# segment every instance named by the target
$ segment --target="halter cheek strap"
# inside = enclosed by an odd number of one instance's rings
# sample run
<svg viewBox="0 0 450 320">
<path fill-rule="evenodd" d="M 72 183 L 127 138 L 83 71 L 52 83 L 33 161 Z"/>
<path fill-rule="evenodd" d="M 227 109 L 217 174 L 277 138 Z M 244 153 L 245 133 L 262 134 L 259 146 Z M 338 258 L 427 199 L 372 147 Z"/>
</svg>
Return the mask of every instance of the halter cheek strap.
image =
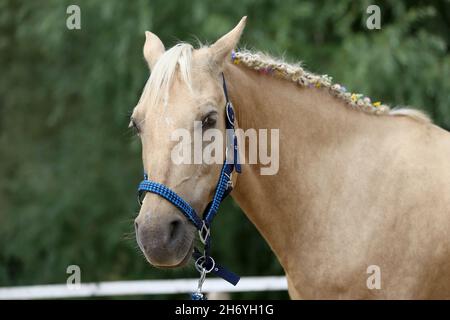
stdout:
<svg viewBox="0 0 450 320">
<path fill-rule="evenodd" d="M 201 218 L 188 202 L 166 186 L 148 179 L 148 175 L 144 173 L 144 180 L 139 184 L 138 191 L 139 202 L 147 191 L 158 195 L 170 202 L 183 213 L 184 216 L 196 227 L 199 232 L 200 239 L 204 246 L 203 252 L 195 248 L 193 254 L 195 265 L 201 275 L 199 283 L 198 297 L 202 297 L 201 290 L 201 286 L 207 273 L 211 272 L 234 285 L 238 283 L 240 277 L 215 262 L 209 254 L 211 243 L 210 224 L 217 213 L 220 205 L 231 191 L 233 187 L 232 176 L 233 170 L 240 174 L 241 170 L 238 154 L 237 138 L 235 132 L 235 117 L 232 104 L 229 99 L 226 83 L 223 73 L 222 74 L 224 95 L 226 100 L 226 105 L 225 105 L 227 137 L 226 158 L 225 162 L 222 168 L 212 201 L 206 207 Z"/>
</svg>

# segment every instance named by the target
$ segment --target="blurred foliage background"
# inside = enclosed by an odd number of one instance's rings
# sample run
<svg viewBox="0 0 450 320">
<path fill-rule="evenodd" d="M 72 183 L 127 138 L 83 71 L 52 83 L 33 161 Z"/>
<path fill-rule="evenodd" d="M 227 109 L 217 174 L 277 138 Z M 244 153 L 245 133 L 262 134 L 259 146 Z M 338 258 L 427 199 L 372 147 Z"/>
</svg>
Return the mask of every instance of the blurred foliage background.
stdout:
<svg viewBox="0 0 450 320">
<path fill-rule="evenodd" d="M 137 102 L 148 75 L 148 70 L 142 56 L 145 29 L 156 32 L 168 48 L 180 40 L 212 42 L 232 28 L 244 14 L 250 17 L 240 45 L 284 56 L 289 60 L 302 60 L 309 69 L 318 73 L 326 73 L 353 90 L 394 105 L 411 105 L 427 111 L 437 124 L 450 129 L 450 38 L 450 1 L 307 1 L 245 0 L 237 1 L 97 0 L 51 1 L 0 0 L 0 286 L 65 283 L 67 265 L 76 264 L 82 268 L 82 282 L 142 279 L 164 279 L 197 276 L 192 266 L 179 270 L 161 270 L 149 267 L 135 245 L 132 222 L 138 210 L 135 190 L 142 174 L 139 142 L 127 129 L 129 112 Z M 236 205 L 228 200 L 214 224 L 214 256 L 242 276 L 282 275 L 282 270 L 267 245 Z M 66 9 L 72 3 L 81 7 L 81 30 L 68 30 Z M 377 3 L 381 9 L 381 30 L 368 30 L 366 7 Z M 287 298 L 286 292 L 234 294 L 232 298 Z"/>
</svg>

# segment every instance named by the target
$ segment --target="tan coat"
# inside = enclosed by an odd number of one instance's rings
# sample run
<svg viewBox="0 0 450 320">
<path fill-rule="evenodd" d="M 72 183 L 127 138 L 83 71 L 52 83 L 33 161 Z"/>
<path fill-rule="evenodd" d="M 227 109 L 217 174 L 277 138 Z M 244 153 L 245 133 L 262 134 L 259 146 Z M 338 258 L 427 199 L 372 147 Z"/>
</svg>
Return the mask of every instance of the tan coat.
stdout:
<svg viewBox="0 0 450 320">
<path fill-rule="evenodd" d="M 230 96 L 235 106 L 239 127 L 244 129 L 277 128 L 280 134 L 279 173 L 262 177 L 259 165 L 244 165 L 232 195 L 267 241 L 286 272 L 291 297 L 295 299 L 335 298 L 340 299 L 399 299 L 450 298 L 450 134 L 433 124 L 406 116 L 372 115 L 350 108 L 323 88 L 303 88 L 288 81 L 265 75 L 229 62 L 229 55 L 237 43 L 245 23 L 244 18 L 238 26 L 210 47 L 192 51 L 187 46 L 166 53 L 161 41 L 153 34 L 147 33 L 144 55 L 153 72 L 148 91 L 143 95 L 133 114 L 133 120 L 140 128 L 143 147 L 143 164 L 152 179 L 165 184 L 185 198 L 198 212 L 202 212 L 213 192 L 221 166 L 192 165 L 176 166 L 170 162 L 170 131 L 182 127 L 195 131 L 191 126 L 192 120 L 199 119 L 210 109 L 218 111 L 218 119 L 224 119 L 224 101 L 219 74 L 224 71 L 228 84 Z M 170 203 L 155 195 L 147 194 L 136 222 L 138 242 L 149 262 L 160 267 L 177 267 L 188 262 L 196 231 Z M 186 68 L 175 74 L 172 83 L 164 76 L 164 63 L 173 63 L 172 56 L 181 59 L 181 65 L 192 63 L 192 75 Z M 367 271 L 370 266 L 380 267 L 381 289 L 369 289 L 366 282 L 370 276 Z M 149 96 L 148 92 L 158 92 L 160 84 L 169 91 L 168 106 Z M 188 80 L 192 82 L 191 90 L 185 85 Z M 220 121 L 218 128 L 224 131 L 224 125 Z"/>
<path fill-rule="evenodd" d="M 239 178 L 233 196 L 270 245 L 286 272 L 289 284 L 289 292 L 293 298 L 380 298 L 395 299 L 450 298 L 450 134 L 437 126 L 405 117 L 367 115 L 359 111 L 350 109 L 323 89 L 301 89 L 297 85 L 227 63 L 225 74 L 229 83 L 231 98 L 237 109 L 240 127 L 280 128 L 280 170 L 276 176 L 260 176 L 258 166 L 245 166 Z M 381 289 L 369 290 L 366 285 L 367 269 L 371 265 L 378 265 L 381 271 Z"/>
</svg>

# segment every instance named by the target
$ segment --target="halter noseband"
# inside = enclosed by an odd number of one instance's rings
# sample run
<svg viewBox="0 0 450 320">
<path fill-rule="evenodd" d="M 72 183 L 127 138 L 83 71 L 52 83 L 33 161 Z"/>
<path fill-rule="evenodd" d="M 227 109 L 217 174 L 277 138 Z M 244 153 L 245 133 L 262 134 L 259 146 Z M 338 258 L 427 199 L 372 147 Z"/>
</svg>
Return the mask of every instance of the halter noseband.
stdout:
<svg viewBox="0 0 450 320">
<path fill-rule="evenodd" d="M 211 243 L 211 238 L 210 229 L 211 223 L 217 212 L 221 203 L 233 189 L 232 175 L 233 171 L 240 173 L 241 169 L 238 157 L 237 137 L 235 133 L 235 119 L 233 106 L 229 98 L 225 78 L 222 72 L 224 94 L 226 101 L 225 110 L 226 115 L 225 120 L 227 132 L 232 132 L 231 136 L 227 135 L 226 158 L 221 171 L 213 199 L 206 207 L 201 219 L 192 206 L 176 193 L 161 183 L 155 182 L 148 179 L 148 175 L 144 172 L 144 180 L 139 184 L 138 191 L 139 204 L 146 192 L 150 192 L 159 195 L 171 203 L 180 210 L 187 219 L 198 229 L 200 239 L 204 246 L 203 254 L 199 249 L 195 248 L 192 256 L 195 261 L 196 268 L 201 274 L 198 291 L 192 296 L 199 299 L 203 298 L 201 291 L 201 286 L 207 273 L 211 272 L 234 285 L 238 283 L 240 277 L 223 267 L 217 264 L 209 254 Z"/>
</svg>

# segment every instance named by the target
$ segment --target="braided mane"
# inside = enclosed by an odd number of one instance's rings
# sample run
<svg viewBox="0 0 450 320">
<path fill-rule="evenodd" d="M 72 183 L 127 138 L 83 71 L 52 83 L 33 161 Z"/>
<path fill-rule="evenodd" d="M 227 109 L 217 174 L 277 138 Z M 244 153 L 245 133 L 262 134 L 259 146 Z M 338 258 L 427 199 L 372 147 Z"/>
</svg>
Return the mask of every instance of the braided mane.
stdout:
<svg viewBox="0 0 450 320">
<path fill-rule="evenodd" d="M 380 115 L 408 116 L 418 121 L 425 122 L 431 122 L 428 116 L 421 111 L 407 108 L 392 109 L 387 105 L 378 102 L 372 102 L 370 98 L 362 94 L 349 92 L 344 86 L 332 82 L 332 78 L 327 75 L 317 75 L 309 72 L 302 68 L 301 64 L 289 64 L 283 61 L 262 53 L 255 53 L 245 50 L 232 53 L 232 60 L 234 64 L 241 64 L 251 69 L 296 83 L 301 86 L 309 88 L 313 87 L 322 88 L 326 88 L 333 95 L 344 101 L 348 105 L 353 108 L 369 114 Z"/>
</svg>

